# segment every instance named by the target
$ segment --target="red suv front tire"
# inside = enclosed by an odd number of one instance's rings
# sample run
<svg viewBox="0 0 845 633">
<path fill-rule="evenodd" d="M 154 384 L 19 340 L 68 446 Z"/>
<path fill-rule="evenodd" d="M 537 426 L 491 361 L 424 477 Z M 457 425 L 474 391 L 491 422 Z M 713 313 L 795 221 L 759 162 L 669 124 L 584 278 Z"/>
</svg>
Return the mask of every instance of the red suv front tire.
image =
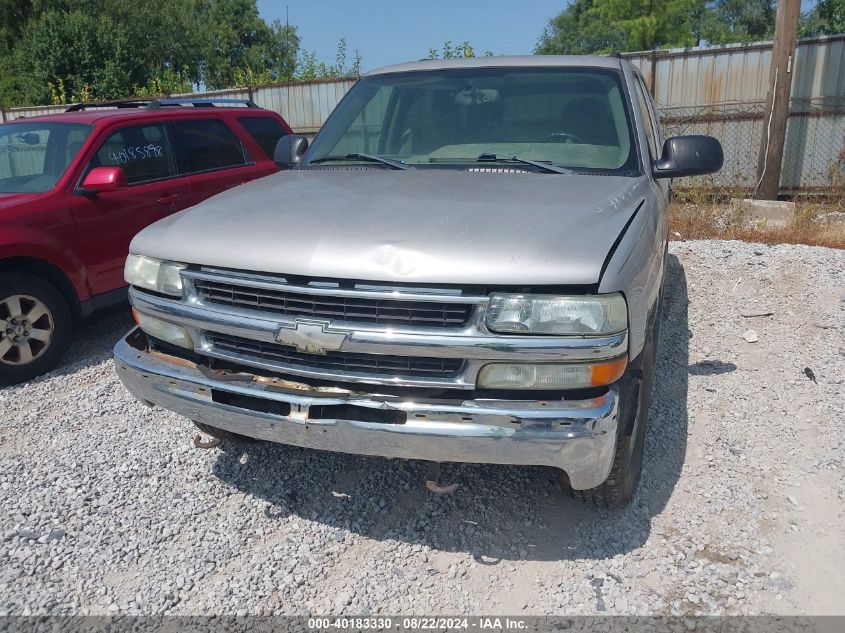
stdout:
<svg viewBox="0 0 845 633">
<path fill-rule="evenodd" d="M 11 384 L 27 380 L 48 371 L 56 365 L 70 343 L 73 324 L 71 313 L 66 301 L 58 290 L 50 283 L 38 277 L 26 274 L 16 274 L 2 273 L 0 277 L 0 384 Z"/>
</svg>

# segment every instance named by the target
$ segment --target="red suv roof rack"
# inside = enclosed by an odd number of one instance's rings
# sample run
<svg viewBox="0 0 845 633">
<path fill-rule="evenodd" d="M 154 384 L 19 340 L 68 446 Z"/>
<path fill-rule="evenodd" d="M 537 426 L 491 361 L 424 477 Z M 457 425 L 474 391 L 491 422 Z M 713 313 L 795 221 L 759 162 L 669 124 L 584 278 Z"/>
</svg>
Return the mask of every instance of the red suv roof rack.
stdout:
<svg viewBox="0 0 845 633">
<path fill-rule="evenodd" d="M 146 107 L 153 101 L 150 99 L 136 99 L 134 100 L 123 100 L 96 102 L 83 102 L 72 105 L 65 110 L 65 112 L 75 112 L 99 108 L 137 108 Z"/>
<path fill-rule="evenodd" d="M 259 108 L 259 106 L 252 101 L 248 99 L 218 98 L 201 98 L 197 99 L 187 98 L 170 98 L 168 99 L 157 99 L 152 101 L 146 105 L 146 109 L 157 109 L 164 106 L 182 106 L 205 107 L 215 107 L 219 104 L 224 104 L 228 106 L 244 106 L 248 108 Z"/>
<path fill-rule="evenodd" d="M 215 107 L 219 104 L 224 104 L 228 106 L 244 106 L 248 108 L 260 108 L 253 101 L 246 99 L 214 98 L 200 98 L 196 99 L 186 98 L 166 98 L 162 99 L 138 99 L 95 102 L 86 102 L 75 104 L 67 108 L 64 112 L 75 112 L 99 108 L 142 108 L 150 110 L 156 110 L 162 107 L 186 106 L 199 107 Z"/>
</svg>

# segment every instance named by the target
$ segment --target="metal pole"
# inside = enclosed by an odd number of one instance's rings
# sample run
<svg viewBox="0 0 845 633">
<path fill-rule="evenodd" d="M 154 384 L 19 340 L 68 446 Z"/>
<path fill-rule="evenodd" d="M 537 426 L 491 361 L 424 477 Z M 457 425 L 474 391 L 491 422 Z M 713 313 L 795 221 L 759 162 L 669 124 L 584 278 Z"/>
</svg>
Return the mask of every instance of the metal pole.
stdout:
<svg viewBox="0 0 845 633">
<path fill-rule="evenodd" d="M 776 200 L 780 183 L 785 137 L 789 112 L 790 94 L 793 75 L 798 24 L 800 12 L 800 0 L 778 0 L 770 77 L 770 86 L 757 172 L 758 180 L 754 195 L 755 199 Z"/>
<path fill-rule="evenodd" d="M 651 69 L 649 81 L 649 89 L 652 97 L 654 97 L 656 93 L 656 80 L 657 58 L 657 50 L 652 48 L 651 55 Z"/>
</svg>

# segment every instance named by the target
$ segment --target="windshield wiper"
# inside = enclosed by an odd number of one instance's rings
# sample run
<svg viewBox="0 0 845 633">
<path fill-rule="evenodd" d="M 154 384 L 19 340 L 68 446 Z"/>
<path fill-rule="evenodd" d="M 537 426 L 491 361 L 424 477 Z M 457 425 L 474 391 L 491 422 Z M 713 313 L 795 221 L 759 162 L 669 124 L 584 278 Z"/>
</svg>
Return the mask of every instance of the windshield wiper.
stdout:
<svg viewBox="0 0 845 633">
<path fill-rule="evenodd" d="M 482 153 L 475 159 L 479 162 L 514 162 L 532 166 L 544 170 L 549 173 L 566 174 L 573 174 L 572 170 L 556 166 L 552 164 L 518 157 L 519 156 L 509 156 L 493 153 Z"/>
<path fill-rule="evenodd" d="M 323 162 L 336 161 L 363 161 L 380 163 L 391 167 L 395 169 L 411 169 L 412 167 L 401 162 L 379 156 L 361 153 L 351 153 L 341 156 L 329 156 L 313 159 L 308 161 L 309 164 L 318 164 Z"/>
</svg>

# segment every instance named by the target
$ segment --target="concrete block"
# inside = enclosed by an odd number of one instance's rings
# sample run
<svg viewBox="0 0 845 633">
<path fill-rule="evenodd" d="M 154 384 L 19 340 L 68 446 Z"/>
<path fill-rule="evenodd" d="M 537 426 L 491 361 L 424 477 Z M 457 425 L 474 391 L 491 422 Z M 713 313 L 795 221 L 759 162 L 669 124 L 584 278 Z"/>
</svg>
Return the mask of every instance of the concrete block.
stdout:
<svg viewBox="0 0 845 633">
<path fill-rule="evenodd" d="M 731 212 L 737 215 L 747 227 L 786 227 L 791 225 L 795 218 L 795 202 L 731 198 L 730 206 Z"/>
</svg>

